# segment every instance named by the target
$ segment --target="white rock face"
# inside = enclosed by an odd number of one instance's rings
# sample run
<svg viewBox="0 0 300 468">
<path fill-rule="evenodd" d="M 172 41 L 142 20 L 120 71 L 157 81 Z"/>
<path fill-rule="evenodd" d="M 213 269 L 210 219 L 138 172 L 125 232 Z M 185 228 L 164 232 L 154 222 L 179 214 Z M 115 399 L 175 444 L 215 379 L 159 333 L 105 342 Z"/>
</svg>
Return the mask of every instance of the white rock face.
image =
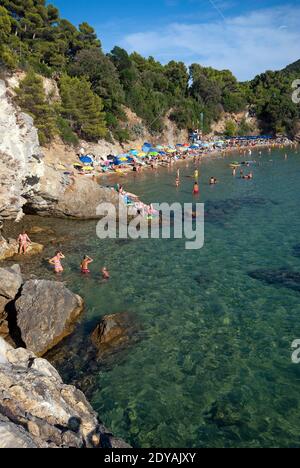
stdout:
<svg viewBox="0 0 300 468">
<path fill-rule="evenodd" d="M 38 134 L 31 117 L 19 111 L 13 103 L 11 96 L 4 81 L 0 80 L 0 216 L 3 218 L 15 219 L 19 217 L 22 212 L 22 207 L 26 202 L 26 198 L 33 196 L 39 189 L 39 182 L 44 173 L 44 167 L 41 150 L 39 143 Z"/>
</svg>

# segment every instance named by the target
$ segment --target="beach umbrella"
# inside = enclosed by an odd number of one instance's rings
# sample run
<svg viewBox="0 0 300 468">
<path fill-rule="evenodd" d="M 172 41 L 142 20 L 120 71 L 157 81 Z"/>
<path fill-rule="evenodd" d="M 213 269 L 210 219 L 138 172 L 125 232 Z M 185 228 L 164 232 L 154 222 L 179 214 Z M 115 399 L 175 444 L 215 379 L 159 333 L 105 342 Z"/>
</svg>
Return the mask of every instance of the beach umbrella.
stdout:
<svg viewBox="0 0 300 468">
<path fill-rule="evenodd" d="M 158 150 L 162 150 L 165 148 L 163 146 L 159 145 L 155 148 Z"/>
<path fill-rule="evenodd" d="M 91 157 L 87 156 L 82 156 L 81 158 L 80 156 L 80 161 L 84 164 L 91 164 L 93 163 L 93 159 Z"/>
<path fill-rule="evenodd" d="M 139 154 L 138 150 L 136 150 L 132 149 L 132 151 L 131 149 L 129 153 L 132 155 L 137 156 Z"/>
<path fill-rule="evenodd" d="M 139 157 L 143 157 L 142 158 L 146 156 L 147 153 L 143 152 L 140 152 L 140 154 L 139 152 L 137 156 Z"/>
<path fill-rule="evenodd" d="M 152 151 L 148 153 L 149 156 L 154 157 L 159 155 L 159 153 L 155 151 Z"/>
</svg>

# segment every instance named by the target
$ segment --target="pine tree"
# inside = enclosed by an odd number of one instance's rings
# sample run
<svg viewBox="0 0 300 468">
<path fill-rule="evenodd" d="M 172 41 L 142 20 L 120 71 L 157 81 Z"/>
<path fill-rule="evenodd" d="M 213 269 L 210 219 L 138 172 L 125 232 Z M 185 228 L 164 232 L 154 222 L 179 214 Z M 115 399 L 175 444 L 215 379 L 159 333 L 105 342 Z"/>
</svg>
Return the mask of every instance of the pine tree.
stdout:
<svg viewBox="0 0 300 468">
<path fill-rule="evenodd" d="M 43 145 L 49 143 L 53 138 L 57 131 L 56 126 L 56 118 L 54 110 L 47 101 L 42 79 L 31 70 L 30 70 L 22 82 L 21 80 L 18 90 L 16 88 L 17 98 L 17 102 L 23 111 L 27 113 L 33 117 L 35 125 L 38 129 L 40 142 Z"/>
<path fill-rule="evenodd" d="M 8 13 L 6 9 L 0 6 L 0 63 L 12 68 L 16 65 L 16 58 L 12 51 L 10 50 L 9 46 L 9 42 L 11 31 L 12 23 L 11 25 L 11 20 Z"/>
<path fill-rule="evenodd" d="M 69 121 L 72 128 L 78 135 L 89 140 L 95 141 L 106 136 L 107 131 L 106 126 L 105 115 L 103 112 L 103 104 L 101 98 L 94 93 L 91 88 L 91 84 L 84 78 L 71 78 L 65 74 L 60 81 L 60 87 L 62 102 L 62 115 Z"/>
</svg>

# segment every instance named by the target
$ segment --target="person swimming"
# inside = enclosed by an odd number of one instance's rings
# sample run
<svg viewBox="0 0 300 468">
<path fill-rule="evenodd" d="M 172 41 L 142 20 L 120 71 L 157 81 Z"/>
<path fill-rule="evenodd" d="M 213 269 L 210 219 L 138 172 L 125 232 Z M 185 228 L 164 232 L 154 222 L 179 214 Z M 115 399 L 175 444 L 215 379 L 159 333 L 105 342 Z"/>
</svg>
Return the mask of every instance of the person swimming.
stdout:
<svg viewBox="0 0 300 468">
<path fill-rule="evenodd" d="M 252 180 L 253 178 L 253 174 L 251 171 L 251 173 L 247 175 L 243 175 L 242 178 L 245 180 Z"/>
<path fill-rule="evenodd" d="M 83 260 L 82 261 L 80 266 L 81 270 L 81 273 L 85 274 L 89 274 L 90 273 L 89 266 L 93 261 L 93 259 L 88 256 L 84 256 Z"/>
<path fill-rule="evenodd" d="M 210 180 L 210 185 L 216 185 L 217 183 L 217 179 L 215 177 L 211 177 Z"/>
<path fill-rule="evenodd" d="M 27 234 L 25 230 L 19 235 L 18 239 L 19 247 L 19 252 L 17 252 L 21 255 L 23 254 L 25 255 L 27 251 L 28 245 L 29 243 L 30 245 L 31 241 Z"/>
<path fill-rule="evenodd" d="M 55 256 L 51 259 L 49 260 L 49 264 L 54 266 L 54 272 L 58 274 L 63 272 L 64 270 L 62 266 L 61 261 L 63 259 L 65 259 L 65 257 L 61 251 L 58 251 Z"/>
<path fill-rule="evenodd" d="M 105 280 L 109 280 L 110 278 L 110 274 L 106 267 L 103 267 L 102 270 L 102 278 Z"/>
</svg>

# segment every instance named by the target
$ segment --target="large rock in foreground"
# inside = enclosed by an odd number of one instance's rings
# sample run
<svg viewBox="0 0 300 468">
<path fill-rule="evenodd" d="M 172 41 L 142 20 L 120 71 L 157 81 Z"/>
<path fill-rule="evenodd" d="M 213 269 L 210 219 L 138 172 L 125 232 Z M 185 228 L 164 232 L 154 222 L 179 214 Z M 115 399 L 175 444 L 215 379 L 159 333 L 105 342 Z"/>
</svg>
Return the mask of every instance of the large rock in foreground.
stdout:
<svg viewBox="0 0 300 468">
<path fill-rule="evenodd" d="M 77 295 L 68 290 L 62 283 L 42 280 L 32 280 L 25 283 L 21 291 L 21 295 L 15 304 L 17 323 L 18 328 L 21 334 L 21 338 L 26 347 L 37 355 L 42 356 L 60 342 L 64 338 L 74 331 L 75 323 L 83 309 L 83 300 Z"/>
<path fill-rule="evenodd" d="M 130 448 L 123 441 L 114 438 L 99 421 L 96 414 L 87 401 L 83 393 L 72 386 L 64 385 L 58 373 L 46 360 L 37 358 L 34 354 L 24 349 L 15 350 L 3 344 L 0 337 L 0 448 Z"/>
<path fill-rule="evenodd" d="M 11 301 L 15 299 L 20 289 L 23 282 L 21 272 L 19 265 L 15 265 L 10 268 L 0 268 L 0 336 L 7 337 L 9 333 L 9 329 L 8 325 L 6 307 Z"/>
<path fill-rule="evenodd" d="M 21 287 L 23 281 L 21 273 L 20 266 L 16 264 L 10 268 L 0 268 L 0 296 L 1 296 L 9 300 L 13 300 L 16 296 Z"/>
</svg>

